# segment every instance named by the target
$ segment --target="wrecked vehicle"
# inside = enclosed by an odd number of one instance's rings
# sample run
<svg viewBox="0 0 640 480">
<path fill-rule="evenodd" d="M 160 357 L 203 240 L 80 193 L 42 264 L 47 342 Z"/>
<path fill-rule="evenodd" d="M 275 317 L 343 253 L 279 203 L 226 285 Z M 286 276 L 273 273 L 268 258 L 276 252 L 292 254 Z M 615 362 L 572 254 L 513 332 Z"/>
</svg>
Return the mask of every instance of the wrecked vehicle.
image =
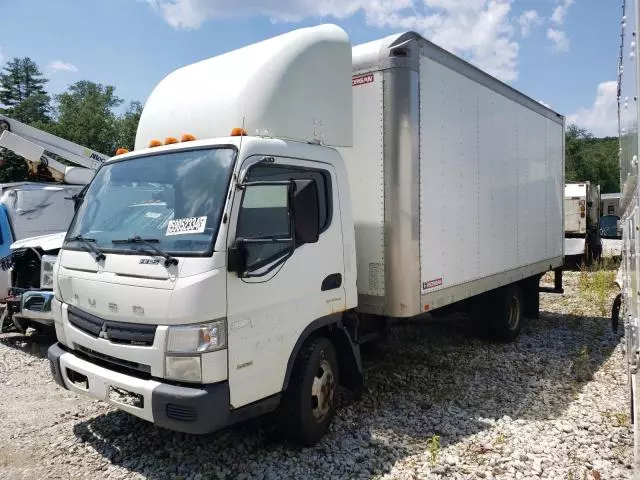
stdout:
<svg viewBox="0 0 640 480">
<path fill-rule="evenodd" d="M 39 183 L 24 182 L 15 184 L 7 184 L 0 186 L 0 309 L 0 332 L 12 328 L 25 332 L 29 326 L 37 330 L 53 326 L 50 310 L 50 301 L 53 294 L 52 271 L 67 228 L 73 216 L 74 210 L 74 196 L 78 194 L 83 187 L 70 185 L 55 185 Z"/>
</svg>

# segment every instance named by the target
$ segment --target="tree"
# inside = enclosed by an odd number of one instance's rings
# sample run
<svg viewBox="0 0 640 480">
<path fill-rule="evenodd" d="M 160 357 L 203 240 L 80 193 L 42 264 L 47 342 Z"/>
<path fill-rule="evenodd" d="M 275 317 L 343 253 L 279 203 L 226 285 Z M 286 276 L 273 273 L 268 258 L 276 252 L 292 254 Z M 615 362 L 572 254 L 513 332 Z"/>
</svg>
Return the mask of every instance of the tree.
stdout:
<svg viewBox="0 0 640 480">
<path fill-rule="evenodd" d="M 132 150 L 134 149 L 135 138 L 139 121 L 143 108 L 141 103 L 137 101 L 129 103 L 129 106 L 123 116 L 118 119 L 117 128 L 118 126 L 117 146 Z"/>
<path fill-rule="evenodd" d="M 28 179 L 28 171 L 26 163 L 23 158 L 16 155 L 11 152 L 5 151 L 0 151 L 0 183 L 23 181 Z"/>
<path fill-rule="evenodd" d="M 55 134 L 62 137 L 107 155 L 112 155 L 115 151 L 117 143 L 120 137 L 119 120 L 112 110 L 121 104 L 122 100 L 115 95 L 115 87 L 87 81 L 79 81 L 69 87 L 67 91 L 56 96 L 57 110 L 57 122 L 53 129 Z"/>
<path fill-rule="evenodd" d="M 565 161 L 565 177 L 568 182 L 577 182 L 588 181 L 601 185 L 601 193 L 614 193 L 619 191 L 618 139 L 610 137 L 606 138 L 596 138 L 587 130 L 570 124 L 566 130 L 566 137 L 565 146 L 566 150 Z"/>
<path fill-rule="evenodd" d="M 48 116 L 50 99 L 44 88 L 48 81 L 44 76 L 35 62 L 26 56 L 25 58 L 15 58 L 8 62 L 0 76 L 0 102 L 3 106 L 2 112 L 18 120 L 27 123 L 38 122 L 47 122 Z"/>
</svg>

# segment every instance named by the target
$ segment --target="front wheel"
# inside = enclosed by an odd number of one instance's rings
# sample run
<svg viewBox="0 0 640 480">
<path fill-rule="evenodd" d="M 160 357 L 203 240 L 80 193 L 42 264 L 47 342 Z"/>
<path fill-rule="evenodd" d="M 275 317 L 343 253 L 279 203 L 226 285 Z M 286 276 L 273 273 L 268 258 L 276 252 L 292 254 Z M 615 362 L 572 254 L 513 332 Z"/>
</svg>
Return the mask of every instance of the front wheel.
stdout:
<svg viewBox="0 0 640 480">
<path fill-rule="evenodd" d="M 336 390 L 339 383 L 339 374 L 337 357 L 335 349 L 330 341 L 323 337 L 316 337 L 306 342 L 296 359 L 289 385 L 284 395 L 281 407 L 281 424 L 290 441 L 299 445 L 310 446 L 318 442 L 326 432 L 335 413 L 335 404 Z"/>
</svg>

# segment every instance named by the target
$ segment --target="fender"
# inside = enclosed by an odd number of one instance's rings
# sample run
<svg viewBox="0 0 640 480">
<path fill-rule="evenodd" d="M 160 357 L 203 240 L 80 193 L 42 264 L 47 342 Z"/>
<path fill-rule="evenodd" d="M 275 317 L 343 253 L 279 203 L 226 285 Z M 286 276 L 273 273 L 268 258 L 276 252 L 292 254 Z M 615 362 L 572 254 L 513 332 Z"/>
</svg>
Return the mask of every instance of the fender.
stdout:
<svg viewBox="0 0 640 480">
<path fill-rule="evenodd" d="M 353 342 L 351 336 L 342 321 L 343 313 L 337 313 L 318 318 L 310 323 L 302 332 L 296 342 L 289 357 L 283 384 L 282 391 L 287 390 L 294 364 L 300 350 L 306 341 L 317 332 L 324 330 L 333 343 L 337 351 L 340 364 L 341 376 L 348 382 L 348 386 L 353 389 L 358 388 L 362 382 L 362 366 L 359 345 Z M 343 370 L 346 370 L 347 375 L 342 375 Z"/>
</svg>

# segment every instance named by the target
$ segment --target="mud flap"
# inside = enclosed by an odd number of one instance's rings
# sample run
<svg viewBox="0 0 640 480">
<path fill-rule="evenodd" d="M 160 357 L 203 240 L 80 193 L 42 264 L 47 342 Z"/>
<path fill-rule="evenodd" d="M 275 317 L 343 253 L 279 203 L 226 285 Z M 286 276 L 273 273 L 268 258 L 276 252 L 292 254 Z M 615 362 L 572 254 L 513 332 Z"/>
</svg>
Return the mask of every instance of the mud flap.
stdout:
<svg viewBox="0 0 640 480">
<path fill-rule="evenodd" d="M 0 333 L 3 333 L 4 329 L 4 325 L 8 316 L 8 309 L 5 303 L 4 305 L 0 305 Z"/>
</svg>

